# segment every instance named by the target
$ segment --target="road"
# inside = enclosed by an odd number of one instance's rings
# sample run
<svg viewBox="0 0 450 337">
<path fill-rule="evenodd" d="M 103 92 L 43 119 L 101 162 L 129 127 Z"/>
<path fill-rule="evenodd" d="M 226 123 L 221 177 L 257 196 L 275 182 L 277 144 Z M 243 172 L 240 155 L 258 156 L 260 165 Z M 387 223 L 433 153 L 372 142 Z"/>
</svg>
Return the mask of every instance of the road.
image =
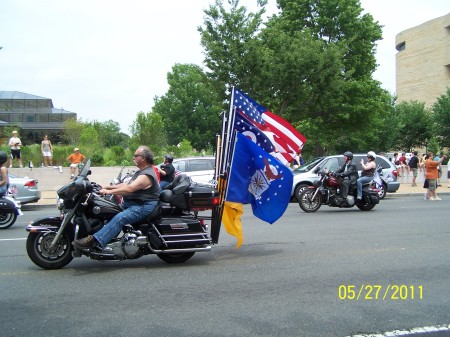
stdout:
<svg viewBox="0 0 450 337">
<path fill-rule="evenodd" d="M 283 336 L 349 336 L 450 324 L 450 243 L 449 210 L 450 195 L 444 195 L 441 202 L 424 201 L 421 196 L 398 197 L 389 196 L 370 212 L 324 207 L 314 214 L 303 213 L 296 203 L 291 203 L 282 219 L 271 226 L 251 216 L 251 209 L 246 206 L 243 215 L 244 245 L 238 250 L 234 249 L 235 239 L 222 230 L 218 244 L 209 253 L 199 253 L 182 265 L 169 265 L 154 256 L 147 256 L 135 261 L 99 262 L 84 257 L 72 261 L 65 269 L 50 271 L 41 270 L 28 259 L 25 249 L 26 225 L 32 219 L 57 212 L 54 208 L 29 208 L 11 229 L 0 231 L 0 303 L 3 313 L 0 318 L 3 336 Z"/>
</svg>

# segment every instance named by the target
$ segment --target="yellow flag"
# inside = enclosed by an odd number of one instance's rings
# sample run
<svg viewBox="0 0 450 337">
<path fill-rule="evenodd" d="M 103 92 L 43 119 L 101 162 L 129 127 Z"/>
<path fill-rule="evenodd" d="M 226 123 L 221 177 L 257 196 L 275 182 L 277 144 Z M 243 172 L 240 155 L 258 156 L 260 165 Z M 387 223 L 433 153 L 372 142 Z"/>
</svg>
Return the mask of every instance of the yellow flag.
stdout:
<svg viewBox="0 0 450 337">
<path fill-rule="evenodd" d="M 243 235 L 242 228 L 241 217 L 243 213 L 243 207 L 241 203 L 231 202 L 225 201 L 223 210 L 222 221 L 228 234 L 235 236 L 237 238 L 236 249 L 240 247 L 243 241 Z"/>
</svg>

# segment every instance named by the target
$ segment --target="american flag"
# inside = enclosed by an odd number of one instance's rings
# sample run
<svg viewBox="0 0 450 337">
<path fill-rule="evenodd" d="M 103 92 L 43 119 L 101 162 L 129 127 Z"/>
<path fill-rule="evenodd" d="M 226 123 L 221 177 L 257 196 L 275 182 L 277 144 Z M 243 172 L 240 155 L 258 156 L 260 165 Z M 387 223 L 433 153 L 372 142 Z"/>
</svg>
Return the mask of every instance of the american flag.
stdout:
<svg viewBox="0 0 450 337">
<path fill-rule="evenodd" d="M 270 112 L 264 107 L 238 89 L 234 88 L 233 99 L 233 105 L 236 109 L 236 111 L 244 115 L 270 139 L 275 149 L 271 154 L 284 162 L 291 162 L 294 158 L 296 154 L 300 152 L 306 140 L 306 138 L 284 119 Z"/>
</svg>

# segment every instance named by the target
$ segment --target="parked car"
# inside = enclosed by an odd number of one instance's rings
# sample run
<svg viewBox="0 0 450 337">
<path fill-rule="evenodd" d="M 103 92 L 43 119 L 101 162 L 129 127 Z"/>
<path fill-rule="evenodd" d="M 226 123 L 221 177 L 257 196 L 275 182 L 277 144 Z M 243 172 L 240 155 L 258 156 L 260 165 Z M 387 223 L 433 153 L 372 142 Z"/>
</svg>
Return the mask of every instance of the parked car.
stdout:
<svg viewBox="0 0 450 337">
<path fill-rule="evenodd" d="M 9 180 L 9 187 L 15 194 L 15 200 L 20 201 L 21 204 L 33 203 L 39 201 L 41 197 L 41 192 L 38 186 L 38 180 L 32 178 L 24 177 L 18 177 L 12 174 L 8 174 Z"/>
<path fill-rule="evenodd" d="M 192 179 L 192 181 L 202 183 L 208 183 L 214 178 L 215 164 L 215 157 L 189 157 L 187 158 L 178 158 L 174 159 L 172 164 L 174 165 L 175 169 L 180 171 L 184 173 Z"/>
<path fill-rule="evenodd" d="M 332 155 L 334 156 L 318 157 L 308 162 L 293 171 L 294 176 L 293 181 L 293 185 L 291 193 L 291 197 L 292 197 L 298 200 L 300 194 L 303 189 L 313 185 L 313 182 L 319 179 L 319 176 L 314 171 L 315 167 L 325 168 L 331 171 L 337 171 L 344 163 L 343 155 Z M 395 192 L 399 189 L 400 184 L 397 180 L 398 173 L 395 165 L 383 156 L 377 155 L 376 164 L 382 167 L 382 173 L 385 184 L 383 181 L 383 187 L 385 191 L 390 193 Z M 362 169 L 360 161 L 363 159 L 367 162 L 367 154 L 354 154 L 353 162 L 356 164 L 360 174 Z"/>
</svg>

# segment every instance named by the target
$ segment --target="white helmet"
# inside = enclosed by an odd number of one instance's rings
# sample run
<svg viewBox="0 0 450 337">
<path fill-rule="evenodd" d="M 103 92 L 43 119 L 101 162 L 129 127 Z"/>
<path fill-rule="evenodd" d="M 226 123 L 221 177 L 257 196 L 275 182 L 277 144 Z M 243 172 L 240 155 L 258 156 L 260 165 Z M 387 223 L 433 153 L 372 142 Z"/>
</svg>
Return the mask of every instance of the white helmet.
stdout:
<svg viewBox="0 0 450 337">
<path fill-rule="evenodd" d="M 367 154 L 367 157 L 372 157 L 374 161 L 376 159 L 376 155 L 375 152 L 371 151 L 370 150 Z"/>
</svg>

